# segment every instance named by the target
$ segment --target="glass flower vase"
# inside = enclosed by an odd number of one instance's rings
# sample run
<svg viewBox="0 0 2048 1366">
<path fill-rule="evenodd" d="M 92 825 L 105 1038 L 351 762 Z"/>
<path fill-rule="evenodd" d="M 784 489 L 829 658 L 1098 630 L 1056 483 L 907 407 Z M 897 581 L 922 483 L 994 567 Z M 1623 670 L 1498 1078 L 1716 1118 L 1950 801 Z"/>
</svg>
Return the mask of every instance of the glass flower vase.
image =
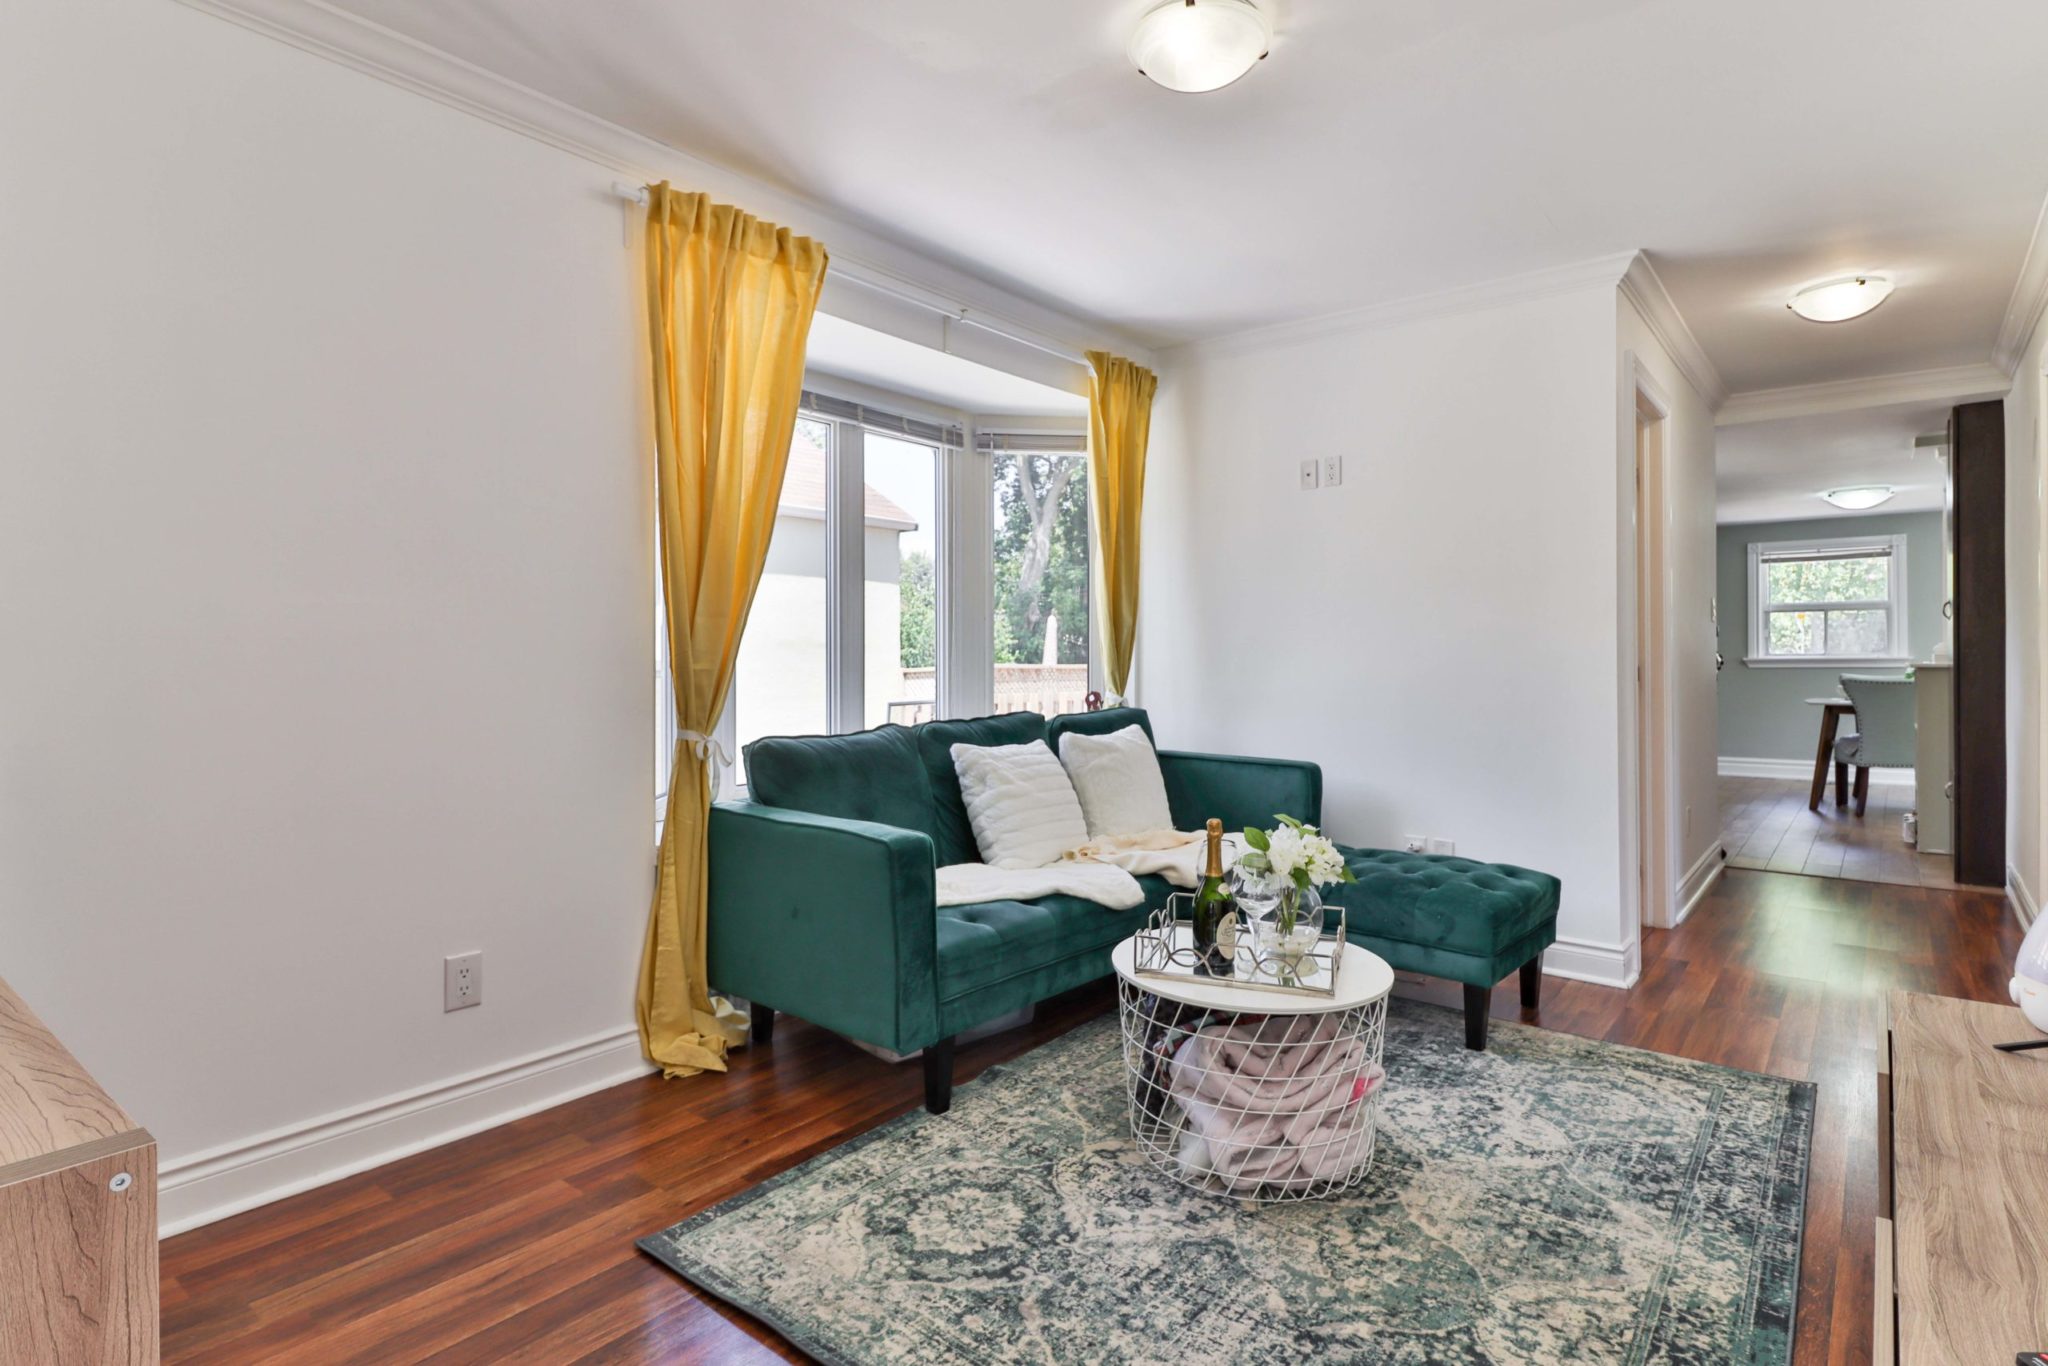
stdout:
<svg viewBox="0 0 2048 1366">
<path fill-rule="evenodd" d="M 1270 908 L 1256 926 L 1259 957 L 1276 978 L 1292 986 L 1303 975 L 1305 961 L 1314 969 L 1310 954 L 1321 937 L 1323 925 L 1323 905 L 1320 893 L 1315 887 L 1301 888 L 1287 880 Z"/>
</svg>

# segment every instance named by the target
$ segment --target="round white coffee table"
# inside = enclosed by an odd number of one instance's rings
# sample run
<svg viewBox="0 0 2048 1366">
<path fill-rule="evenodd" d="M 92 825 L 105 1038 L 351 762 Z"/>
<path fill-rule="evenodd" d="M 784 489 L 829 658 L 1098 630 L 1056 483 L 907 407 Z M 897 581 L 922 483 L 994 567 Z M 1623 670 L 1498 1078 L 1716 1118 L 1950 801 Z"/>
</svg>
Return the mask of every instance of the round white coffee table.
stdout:
<svg viewBox="0 0 2048 1366">
<path fill-rule="evenodd" d="M 1135 1140 L 1155 1166 L 1178 1181 L 1209 1193 L 1252 1202 L 1321 1198 L 1350 1188 L 1364 1178 L 1373 1159 L 1379 1098 L 1384 1087 L 1383 1048 L 1386 1005 L 1395 977 L 1387 962 L 1354 944 L 1343 947 L 1334 995 L 1280 994 L 1232 984 L 1227 980 L 1139 975 L 1135 969 L 1138 935 L 1114 947 L 1131 1122 Z M 1191 927 L 1175 926 L 1176 948 L 1191 945 Z"/>
</svg>

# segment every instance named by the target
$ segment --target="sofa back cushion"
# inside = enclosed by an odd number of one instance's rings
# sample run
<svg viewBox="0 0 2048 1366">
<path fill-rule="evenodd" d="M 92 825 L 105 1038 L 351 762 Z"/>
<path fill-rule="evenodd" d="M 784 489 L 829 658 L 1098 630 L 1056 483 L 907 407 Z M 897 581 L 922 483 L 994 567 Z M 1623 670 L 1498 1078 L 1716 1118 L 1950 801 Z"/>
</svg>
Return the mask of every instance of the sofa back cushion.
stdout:
<svg viewBox="0 0 2048 1366">
<path fill-rule="evenodd" d="M 1135 723 L 1100 736 L 1069 728 L 1059 736 L 1059 757 L 1081 805 L 1090 839 L 1103 839 L 1173 830 L 1174 823 L 1159 761 L 1150 736 Z"/>
<path fill-rule="evenodd" d="M 915 728 L 916 749 L 920 757 L 931 808 L 931 827 L 939 866 L 982 861 L 962 794 L 951 751 L 953 745 L 996 746 L 1024 744 L 1047 738 L 1045 718 L 1034 712 L 1020 712 L 974 719 L 930 721 Z"/>
<path fill-rule="evenodd" d="M 964 802 L 982 860 L 995 868 L 1042 870 L 1088 842 L 1090 830 L 1068 772 L 1041 739 L 1014 746 L 953 745 L 952 753 Z"/>
<path fill-rule="evenodd" d="M 1092 712 L 1065 713 L 1046 720 L 1046 739 L 1055 753 L 1059 753 L 1061 736 L 1068 733 L 1103 735 L 1135 725 L 1142 727 L 1148 739 L 1156 742 L 1147 713 L 1143 708 L 1119 706 Z"/>
<path fill-rule="evenodd" d="M 846 735 L 761 738 L 744 747 L 750 797 L 759 803 L 838 818 L 868 821 L 916 831 L 938 839 L 932 793 L 915 732 L 896 724 Z M 953 785 L 953 801 L 959 802 L 957 782 Z M 954 862 L 940 852 L 939 863 Z"/>
</svg>

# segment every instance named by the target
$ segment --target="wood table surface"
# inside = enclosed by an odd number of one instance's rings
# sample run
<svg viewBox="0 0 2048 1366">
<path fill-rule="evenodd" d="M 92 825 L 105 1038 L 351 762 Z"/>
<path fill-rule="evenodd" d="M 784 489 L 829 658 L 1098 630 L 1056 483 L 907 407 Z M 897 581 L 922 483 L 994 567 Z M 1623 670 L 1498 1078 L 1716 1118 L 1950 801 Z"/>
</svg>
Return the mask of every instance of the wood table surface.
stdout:
<svg viewBox="0 0 2048 1366">
<path fill-rule="evenodd" d="M 1898 1298 L 1898 1361 L 1918 1366 L 2012 1362 L 2019 1351 L 2048 1349 L 2048 1050 L 2006 1055 L 1992 1045 L 2040 1036 L 2013 1007 L 1900 991 L 1891 995 L 1891 1171 L 1893 1259 Z"/>
<path fill-rule="evenodd" d="M 0 980 L 0 1362 L 156 1362 L 159 1328 L 155 1145 L 11 988 Z"/>
</svg>

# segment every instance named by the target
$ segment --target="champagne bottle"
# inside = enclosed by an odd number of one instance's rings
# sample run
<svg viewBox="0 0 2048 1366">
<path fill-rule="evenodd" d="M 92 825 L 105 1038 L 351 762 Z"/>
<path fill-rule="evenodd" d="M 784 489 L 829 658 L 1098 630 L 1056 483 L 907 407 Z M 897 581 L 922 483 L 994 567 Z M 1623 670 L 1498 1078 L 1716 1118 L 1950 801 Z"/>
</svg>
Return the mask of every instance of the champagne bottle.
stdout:
<svg viewBox="0 0 2048 1366">
<path fill-rule="evenodd" d="M 1224 977 L 1234 975 L 1236 907 L 1224 880 L 1222 822 L 1211 818 L 1206 826 L 1207 846 L 1203 877 L 1195 900 L 1194 921 L 1194 944 L 1197 954 L 1196 975 Z"/>
</svg>

